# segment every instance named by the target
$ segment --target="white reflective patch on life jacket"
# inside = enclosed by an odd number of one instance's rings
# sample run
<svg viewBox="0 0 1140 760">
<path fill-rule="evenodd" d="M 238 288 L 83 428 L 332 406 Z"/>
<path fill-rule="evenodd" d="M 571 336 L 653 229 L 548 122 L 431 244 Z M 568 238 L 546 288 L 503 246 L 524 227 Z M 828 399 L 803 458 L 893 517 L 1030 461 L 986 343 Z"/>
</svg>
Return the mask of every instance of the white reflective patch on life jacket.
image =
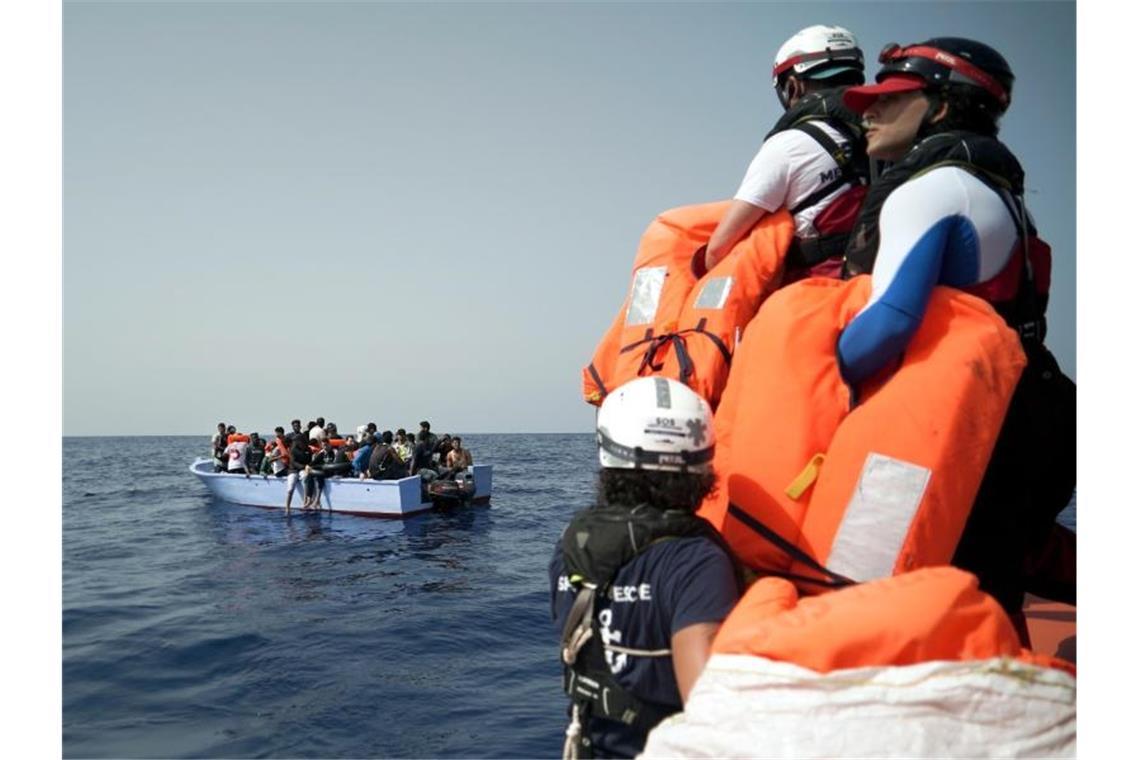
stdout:
<svg viewBox="0 0 1140 760">
<path fill-rule="evenodd" d="M 865 581 L 891 576 L 904 541 L 920 505 L 932 472 L 927 468 L 871 451 L 867 457 L 858 482 L 835 537 L 826 565 L 832 571 L 857 581 Z"/>
<path fill-rule="evenodd" d="M 731 276 L 710 279 L 703 285 L 694 304 L 694 308 L 705 309 L 723 309 L 732 288 L 733 280 Z"/>
<path fill-rule="evenodd" d="M 667 267 L 655 267 L 641 268 L 636 271 L 631 288 L 629 305 L 625 323 L 628 327 L 645 324 L 653 324 L 667 273 Z"/>
</svg>

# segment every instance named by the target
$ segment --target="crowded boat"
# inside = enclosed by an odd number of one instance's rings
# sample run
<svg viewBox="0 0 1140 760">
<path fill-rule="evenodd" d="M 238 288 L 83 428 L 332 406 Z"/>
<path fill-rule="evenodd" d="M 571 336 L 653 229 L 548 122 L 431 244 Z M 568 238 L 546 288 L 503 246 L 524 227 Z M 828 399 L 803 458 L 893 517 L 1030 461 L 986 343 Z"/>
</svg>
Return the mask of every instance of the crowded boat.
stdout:
<svg viewBox="0 0 1140 760">
<path fill-rule="evenodd" d="M 319 417 L 303 425 L 300 419 L 292 419 L 288 432 L 282 425 L 275 428 L 272 437 L 262 437 L 259 432 L 242 433 L 235 425 L 219 422 L 211 443 L 211 459 L 196 464 L 196 472 L 242 478 L 281 479 L 284 483 L 284 506 L 287 512 L 291 510 L 295 490 L 301 490 L 301 510 L 333 509 L 331 504 L 321 505 L 326 480 L 393 481 L 418 480 L 424 500 L 435 498 L 458 501 L 475 493 L 468 472 L 475 462 L 459 435 L 436 435 L 427 420 L 420 422 L 418 432 L 411 434 L 404 428 L 380 430 L 374 422 L 358 426 L 353 433 L 342 433 L 334 422 Z"/>
</svg>

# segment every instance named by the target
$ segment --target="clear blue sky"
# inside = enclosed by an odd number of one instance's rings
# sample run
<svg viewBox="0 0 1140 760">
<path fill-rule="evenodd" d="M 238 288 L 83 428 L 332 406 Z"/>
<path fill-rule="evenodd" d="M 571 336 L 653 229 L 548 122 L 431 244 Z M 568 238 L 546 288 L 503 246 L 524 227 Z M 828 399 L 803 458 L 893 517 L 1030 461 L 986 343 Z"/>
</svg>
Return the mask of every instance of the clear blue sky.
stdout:
<svg viewBox="0 0 1140 760">
<path fill-rule="evenodd" d="M 67 3 L 64 7 L 64 432 L 69 435 L 209 433 L 219 419 L 263 430 L 294 417 L 334 419 L 343 429 L 369 420 L 395 428 L 430 418 L 436 429 L 463 432 L 588 431 L 594 412 L 579 399 L 580 369 L 621 302 L 640 233 L 656 213 L 673 206 L 729 197 L 778 110 L 769 75 L 774 50 L 793 32 L 812 23 L 838 23 L 855 31 L 872 61 L 882 45 L 948 35 L 977 37 L 1004 52 L 1018 77 L 1002 133 L 1027 170 L 1030 208 L 1055 253 L 1049 344 L 1075 378 L 1075 5 L 1066 3 L 556 4 Z"/>
</svg>

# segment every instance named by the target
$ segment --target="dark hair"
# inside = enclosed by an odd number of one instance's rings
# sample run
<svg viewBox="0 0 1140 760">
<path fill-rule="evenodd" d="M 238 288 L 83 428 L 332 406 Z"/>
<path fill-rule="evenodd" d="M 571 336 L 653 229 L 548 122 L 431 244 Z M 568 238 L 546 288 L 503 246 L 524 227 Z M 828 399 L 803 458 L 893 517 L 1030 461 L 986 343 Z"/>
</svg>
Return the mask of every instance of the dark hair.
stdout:
<svg viewBox="0 0 1140 760">
<path fill-rule="evenodd" d="M 391 444 L 393 439 L 393 435 L 390 429 L 382 432 L 381 438 L 382 442 L 386 444 Z"/>
<path fill-rule="evenodd" d="M 406 435 L 406 431 L 404 428 L 400 428 L 396 430 L 397 435 Z"/>
<path fill-rule="evenodd" d="M 420 422 L 420 427 L 424 429 L 425 430 L 430 430 L 430 424 L 429 422 L 425 420 Z"/>
<path fill-rule="evenodd" d="M 686 472 L 604 468 L 599 472 L 598 485 L 598 499 L 601 506 L 635 506 L 641 504 L 648 504 L 662 510 L 678 510 L 695 511 L 704 499 L 713 489 L 715 478 L 712 472 Z"/>
<path fill-rule="evenodd" d="M 366 429 L 370 432 L 374 432 L 377 430 L 377 426 L 375 422 L 371 422 L 367 423 Z"/>
<path fill-rule="evenodd" d="M 452 441 L 457 444 L 461 443 L 461 437 L 457 436 L 456 436 L 452 438 Z"/>
<path fill-rule="evenodd" d="M 226 427 L 226 423 L 222 422 L 217 423 L 217 427 L 223 429 L 223 431 Z"/>
<path fill-rule="evenodd" d="M 315 423 L 319 426 L 324 427 L 325 423 L 325 421 L 323 417 L 318 417 Z"/>
<path fill-rule="evenodd" d="M 291 425 L 301 426 L 301 422 L 299 419 L 295 419 L 291 421 Z"/>
<path fill-rule="evenodd" d="M 280 426 L 278 426 L 273 430 L 275 430 L 275 434 L 282 435 L 284 435 L 284 428 Z"/>
<path fill-rule="evenodd" d="M 931 134 L 953 131 L 965 131 L 995 138 L 999 130 L 998 122 L 1002 113 L 1002 107 L 997 99 L 976 87 L 961 85 L 948 85 L 942 88 L 923 90 L 931 103 L 926 119 L 920 129 L 918 136 L 923 138 Z M 929 118 L 939 110 L 943 104 L 947 104 L 947 114 L 936 123 L 929 122 Z"/>
</svg>

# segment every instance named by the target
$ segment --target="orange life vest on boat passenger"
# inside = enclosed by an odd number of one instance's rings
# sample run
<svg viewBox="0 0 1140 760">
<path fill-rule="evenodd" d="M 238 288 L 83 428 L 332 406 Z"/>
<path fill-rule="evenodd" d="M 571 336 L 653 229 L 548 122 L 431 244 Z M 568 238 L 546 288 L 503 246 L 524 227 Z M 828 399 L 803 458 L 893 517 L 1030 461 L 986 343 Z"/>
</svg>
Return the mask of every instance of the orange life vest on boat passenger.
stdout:
<svg viewBox="0 0 1140 760">
<path fill-rule="evenodd" d="M 290 447 L 281 439 L 275 439 L 274 443 L 281 456 L 281 460 L 287 467 L 291 462 Z"/>
<path fill-rule="evenodd" d="M 227 436 L 227 444 L 238 442 L 249 442 L 251 437 L 247 434 L 239 433 L 235 433 Z"/>
<path fill-rule="evenodd" d="M 692 268 L 694 258 L 708 242 L 731 201 L 723 201 L 675 208 L 658 216 L 643 234 L 635 260 L 631 288 L 621 310 L 599 343 L 589 365 L 583 371 L 583 394 L 588 403 L 598 405 L 611 390 L 636 377 L 652 374 L 673 377 L 690 386 L 715 408 L 721 396 L 739 335 L 777 282 L 795 229 L 790 215 L 783 209 L 765 216 L 714 268 L 698 279 Z"/>
<path fill-rule="evenodd" d="M 860 402 L 851 409 L 851 394 L 840 374 L 835 350 L 840 333 L 869 299 L 870 276 L 844 281 L 813 278 L 784 287 L 766 301 L 746 331 L 715 418 L 717 447 L 714 463 L 718 486 L 699 512 L 720 529 L 738 557 L 753 569 L 790 578 L 807 593 L 888 576 L 917 568 L 949 563 L 970 512 L 1025 359 L 1018 337 L 988 303 L 960 291 L 937 286 L 921 325 L 897 367 L 886 377 L 877 377 L 860 389 Z"/>
</svg>

